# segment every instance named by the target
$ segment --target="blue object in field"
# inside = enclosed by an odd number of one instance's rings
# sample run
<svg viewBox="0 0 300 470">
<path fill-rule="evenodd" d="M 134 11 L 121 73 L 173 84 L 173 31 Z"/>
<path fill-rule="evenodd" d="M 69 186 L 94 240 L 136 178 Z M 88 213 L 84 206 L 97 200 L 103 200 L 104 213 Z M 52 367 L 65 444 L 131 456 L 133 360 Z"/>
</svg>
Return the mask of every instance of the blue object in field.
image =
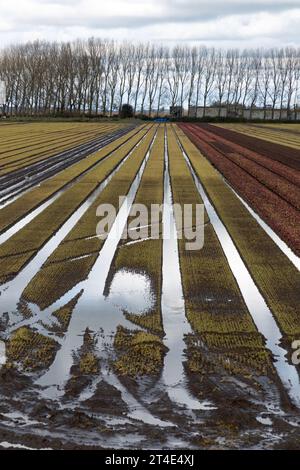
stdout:
<svg viewBox="0 0 300 470">
<path fill-rule="evenodd" d="M 153 121 L 157 122 L 161 122 L 159 123 L 166 122 L 168 121 L 168 118 L 166 118 L 160 117 L 162 118 L 157 118 Z"/>
</svg>

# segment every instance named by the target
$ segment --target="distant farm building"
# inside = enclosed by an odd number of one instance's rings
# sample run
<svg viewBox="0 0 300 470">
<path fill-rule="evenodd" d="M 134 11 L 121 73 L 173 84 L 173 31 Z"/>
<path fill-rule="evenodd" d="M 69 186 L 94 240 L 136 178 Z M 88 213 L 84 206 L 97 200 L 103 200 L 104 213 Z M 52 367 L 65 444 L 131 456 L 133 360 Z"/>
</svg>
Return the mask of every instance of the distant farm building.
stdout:
<svg viewBox="0 0 300 470">
<path fill-rule="evenodd" d="M 281 110 L 277 108 L 273 109 L 269 107 L 263 108 L 259 108 L 255 107 L 251 108 L 244 108 L 240 105 L 234 106 L 226 106 L 213 106 L 209 107 L 197 106 L 199 107 L 191 106 L 189 110 L 189 117 L 205 118 L 243 118 L 249 120 L 253 119 L 254 120 L 258 119 L 265 120 L 300 120 L 300 108 L 296 108 L 291 110 L 283 109 Z"/>
</svg>

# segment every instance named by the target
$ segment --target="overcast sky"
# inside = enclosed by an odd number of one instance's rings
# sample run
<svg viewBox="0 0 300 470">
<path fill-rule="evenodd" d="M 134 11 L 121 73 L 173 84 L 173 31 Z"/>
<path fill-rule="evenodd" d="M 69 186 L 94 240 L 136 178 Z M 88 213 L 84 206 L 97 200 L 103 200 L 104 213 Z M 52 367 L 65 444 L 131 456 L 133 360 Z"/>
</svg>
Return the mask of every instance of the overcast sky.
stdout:
<svg viewBox="0 0 300 470">
<path fill-rule="evenodd" d="M 204 44 L 225 47 L 247 47 L 300 45 L 300 0 L 254 0 L 250 1 L 240 0 L 0 0 L 0 46 L 13 42 L 22 42 L 39 38 L 44 39 L 68 40 L 93 36 L 138 41 L 153 41 L 172 44 L 182 42 L 190 44 Z"/>
</svg>

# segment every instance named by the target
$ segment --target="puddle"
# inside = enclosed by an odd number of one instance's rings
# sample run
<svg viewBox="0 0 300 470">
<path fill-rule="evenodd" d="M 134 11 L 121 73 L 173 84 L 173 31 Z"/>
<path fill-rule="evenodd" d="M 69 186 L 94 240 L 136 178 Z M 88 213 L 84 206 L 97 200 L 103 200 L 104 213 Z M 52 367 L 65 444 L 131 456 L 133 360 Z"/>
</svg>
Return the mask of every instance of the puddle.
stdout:
<svg viewBox="0 0 300 470">
<path fill-rule="evenodd" d="M 184 352 L 186 345 L 184 341 L 184 336 L 193 332 L 186 318 L 185 311 L 185 305 L 183 293 L 179 261 L 177 235 L 175 222 L 172 205 L 172 195 L 170 182 L 168 156 L 167 137 L 165 132 L 165 163 L 164 186 L 163 236 L 162 286 L 162 292 L 161 305 L 164 331 L 165 331 L 164 343 L 168 349 L 164 362 L 162 377 L 167 389 L 168 394 L 171 400 L 190 409 L 203 410 L 207 410 L 216 409 L 208 402 L 201 402 L 193 398 L 187 388 L 187 381 L 184 369 L 184 362 L 186 359 Z"/>
<path fill-rule="evenodd" d="M 2 441 L 4 442 L 0 442 L 0 446 L 6 449 L 12 448 L 26 450 L 36 450 L 41 451 L 48 450 L 52 450 L 52 448 L 35 448 L 29 447 L 21 444 L 17 444 L 6 442 L 8 441 Z"/>
<path fill-rule="evenodd" d="M 6 353 L 6 347 L 5 342 L 0 340 L 0 368 L 5 364 L 7 360 Z"/>
<path fill-rule="evenodd" d="M 273 424 L 272 420 L 268 417 L 261 416 L 257 416 L 256 419 L 258 422 L 264 425 L 268 426 L 272 426 Z"/>
<path fill-rule="evenodd" d="M 124 270 L 120 270 L 114 275 L 109 292 L 109 299 L 114 305 L 123 310 L 136 314 L 141 314 L 147 312 L 154 306 L 155 300 L 151 294 L 151 280 L 145 275 Z"/>
<path fill-rule="evenodd" d="M 274 360 L 274 365 L 282 382 L 288 393 L 292 402 L 298 407 L 300 407 L 300 384 L 297 368 L 287 362 L 287 351 L 280 346 L 282 338 L 281 333 L 273 316 L 264 299 L 253 280 L 247 268 L 241 258 L 238 251 L 224 225 L 216 212 L 196 174 L 193 169 L 188 157 L 183 148 L 179 140 L 178 141 L 185 159 L 188 164 L 197 188 L 202 198 L 209 217 L 215 231 L 225 254 L 230 267 L 236 279 L 245 302 L 258 330 L 266 338 L 266 347 L 272 352 Z"/>
</svg>

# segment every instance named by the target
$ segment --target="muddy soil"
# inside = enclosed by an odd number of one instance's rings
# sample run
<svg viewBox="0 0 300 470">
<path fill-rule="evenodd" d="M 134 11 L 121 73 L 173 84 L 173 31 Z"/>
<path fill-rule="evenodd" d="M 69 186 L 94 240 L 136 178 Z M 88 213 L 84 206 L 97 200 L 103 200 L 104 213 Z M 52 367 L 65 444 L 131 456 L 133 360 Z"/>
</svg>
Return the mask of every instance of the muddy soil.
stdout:
<svg viewBox="0 0 300 470">
<path fill-rule="evenodd" d="M 206 410 L 189 410 L 171 401 L 159 380 L 147 377 L 137 379 L 121 378 L 123 384 L 152 415 L 161 420 L 162 425 L 150 424 L 130 417 L 128 407 L 122 399 L 120 391 L 101 379 L 88 399 L 78 400 L 84 389 L 88 389 L 93 380 L 92 374 L 76 375 L 77 380 L 73 380 L 71 390 L 70 384 L 66 384 L 64 395 L 59 399 L 50 399 L 41 395 L 41 388 L 34 384 L 37 375 L 22 372 L 7 366 L 1 369 L 0 378 L 1 401 L 0 410 L 0 442 L 9 442 L 12 446 L 20 444 L 32 448 L 74 449 L 109 448 L 153 448 L 232 449 L 251 449 L 300 448 L 299 434 L 300 420 L 300 413 L 282 400 L 275 384 L 268 378 L 258 378 L 260 388 L 239 377 L 225 375 L 203 376 L 189 373 L 189 387 L 194 396 L 199 398 L 208 397 L 216 409 Z"/>
</svg>

